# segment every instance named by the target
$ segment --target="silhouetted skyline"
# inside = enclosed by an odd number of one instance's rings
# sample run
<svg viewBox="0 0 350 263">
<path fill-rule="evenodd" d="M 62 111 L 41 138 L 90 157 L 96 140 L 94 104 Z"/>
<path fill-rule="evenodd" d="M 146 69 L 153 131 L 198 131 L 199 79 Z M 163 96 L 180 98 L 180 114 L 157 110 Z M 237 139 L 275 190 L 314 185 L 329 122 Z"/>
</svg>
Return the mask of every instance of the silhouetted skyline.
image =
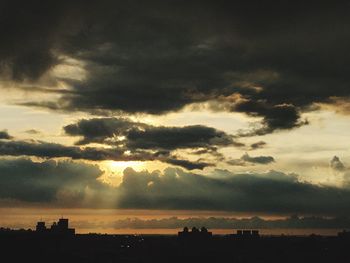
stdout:
<svg viewBox="0 0 350 263">
<path fill-rule="evenodd" d="M 164 262 L 164 258 L 169 262 L 210 262 L 227 260 L 249 262 L 315 262 L 333 262 L 337 263 L 346 262 L 350 259 L 348 248 L 350 241 L 350 231 L 343 231 L 334 237 L 317 235 L 303 236 L 290 236 L 286 235 L 272 236 L 260 235 L 258 230 L 238 230 L 235 234 L 227 235 L 214 235 L 205 227 L 186 227 L 176 235 L 128 235 L 76 234 L 69 232 L 68 219 L 61 218 L 48 232 L 43 226 L 43 222 L 38 222 L 36 231 L 0 229 L 0 245 L 2 249 L 1 259 L 16 262 L 28 261 L 33 262 L 102 262 L 116 261 L 141 262 Z"/>
</svg>

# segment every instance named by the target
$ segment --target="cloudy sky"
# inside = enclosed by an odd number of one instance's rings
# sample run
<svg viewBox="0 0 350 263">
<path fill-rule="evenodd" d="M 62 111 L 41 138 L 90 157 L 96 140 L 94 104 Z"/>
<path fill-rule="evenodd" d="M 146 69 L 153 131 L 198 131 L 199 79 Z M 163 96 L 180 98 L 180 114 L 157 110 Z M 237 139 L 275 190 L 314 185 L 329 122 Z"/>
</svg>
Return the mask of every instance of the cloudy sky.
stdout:
<svg viewBox="0 0 350 263">
<path fill-rule="evenodd" d="M 339 217 L 349 216 L 350 206 L 350 75 L 348 71 L 350 36 L 350 4 L 346 1 L 329 2 L 311 1 L 170 1 L 107 1 L 78 1 L 3 0 L 0 11 L 0 117 L 0 211 L 4 214 L 35 208 L 39 216 L 49 209 L 89 210 L 92 215 L 96 209 L 107 209 L 116 214 L 122 210 L 141 215 L 163 210 L 164 214 L 198 215 L 205 211 L 212 215 L 287 216 L 295 214 Z"/>
</svg>

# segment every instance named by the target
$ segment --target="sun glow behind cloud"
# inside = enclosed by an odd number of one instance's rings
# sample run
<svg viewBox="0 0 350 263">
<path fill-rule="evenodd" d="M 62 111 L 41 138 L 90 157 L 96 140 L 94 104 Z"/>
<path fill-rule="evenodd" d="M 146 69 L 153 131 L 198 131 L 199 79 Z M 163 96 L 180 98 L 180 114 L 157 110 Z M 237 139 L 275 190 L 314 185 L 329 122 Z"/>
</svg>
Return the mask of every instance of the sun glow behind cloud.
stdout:
<svg viewBox="0 0 350 263">
<path fill-rule="evenodd" d="M 114 171 L 122 171 L 128 167 L 131 167 L 136 170 L 140 170 L 145 168 L 144 162 L 138 161 L 109 161 L 108 164 L 109 165 L 111 170 Z"/>
<path fill-rule="evenodd" d="M 147 169 L 146 166 L 145 162 L 137 161 L 104 161 L 100 166 L 101 169 L 105 171 L 105 175 L 101 178 L 103 182 L 110 184 L 113 186 L 117 186 L 121 183 L 123 172 L 126 168 L 131 167 L 135 170 L 137 171 L 141 171 Z"/>
</svg>

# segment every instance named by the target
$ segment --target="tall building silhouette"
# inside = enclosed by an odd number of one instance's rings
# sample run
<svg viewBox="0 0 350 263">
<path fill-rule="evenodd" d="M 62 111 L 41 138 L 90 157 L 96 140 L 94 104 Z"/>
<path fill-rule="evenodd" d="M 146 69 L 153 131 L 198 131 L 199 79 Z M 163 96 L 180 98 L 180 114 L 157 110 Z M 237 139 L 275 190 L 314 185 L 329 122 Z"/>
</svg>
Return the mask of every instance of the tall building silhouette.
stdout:
<svg viewBox="0 0 350 263">
<path fill-rule="evenodd" d="M 58 222 L 53 222 L 50 228 L 46 228 L 45 222 L 41 221 L 37 222 L 36 228 L 36 232 L 39 233 L 55 234 L 62 235 L 75 235 L 75 229 L 73 228 L 69 228 L 69 219 L 64 218 L 60 218 Z"/>
</svg>

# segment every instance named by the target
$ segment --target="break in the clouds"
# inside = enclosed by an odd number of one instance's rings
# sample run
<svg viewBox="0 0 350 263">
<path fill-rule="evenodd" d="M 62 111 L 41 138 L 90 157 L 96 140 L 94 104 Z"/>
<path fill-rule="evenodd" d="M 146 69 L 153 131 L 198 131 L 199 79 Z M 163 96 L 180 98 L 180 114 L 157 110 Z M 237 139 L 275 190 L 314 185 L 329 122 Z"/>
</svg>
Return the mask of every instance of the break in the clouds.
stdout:
<svg viewBox="0 0 350 263">
<path fill-rule="evenodd" d="M 138 172 L 128 167 L 124 172 L 121 185 L 114 187 L 102 182 L 100 178 L 103 173 L 97 166 L 69 161 L 52 161 L 36 162 L 22 158 L 16 159 L 0 160 L 0 196 L 2 200 L 10 200 L 31 203 L 44 203 L 59 207 L 63 206 L 141 209 L 211 210 L 216 211 L 220 210 L 252 213 L 299 214 L 317 214 L 337 216 L 344 215 L 349 215 L 350 189 L 317 185 L 299 181 L 298 176 L 275 171 L 260 174 L 254 173 L 237 174 L 226 172 L 226 177 L 218 176 L 215 172 L 208 176 L 185 172 L 179 169 L 168 168 L 162 173 L 155 171 L 151 173 L 146 171 Z"/>
<path fill-rule="evenodd" d="M 303 112 L 314 109 L 315 103 L 337 104 L 348 99 L 350 79 L 347 71 L 350 21 L 348 14 L 350 8 L 347 1 L 340 1 L 333 5 L 318 2 L 272 1 L 149 1 L 51 1 L 47 3 L 38 0 L 20 1 L 3 1 L 0 16 L 0 33 L 5 36 L 0 45 L 0 56 L 2 76 L 19 84 L 21 88 L 37 86 L 36 92 L 57 92 L 60 98 L 53 100 L 25 101 L 24 105 L 46 107 L 57 110 L 97 112 L 106 111 L 121 111 L 129 113 L 141 113 L 160 114 L 178 110 L 193 103 L 211 102 L 212 108 L 244 113 L 262 119 L 258 128 L 240 134 L 244 136 L 262 135 L 276 131 L 296 128 L 309 123 L 302 116 Z M 81 77 L 57 76 L 50 71 L 58 65 L 69 65 L 68 58 L 79 62 L 84 73 Z M 58 89 L 56 83 L 65 83 L 68 89 Z"/>
</svg>

